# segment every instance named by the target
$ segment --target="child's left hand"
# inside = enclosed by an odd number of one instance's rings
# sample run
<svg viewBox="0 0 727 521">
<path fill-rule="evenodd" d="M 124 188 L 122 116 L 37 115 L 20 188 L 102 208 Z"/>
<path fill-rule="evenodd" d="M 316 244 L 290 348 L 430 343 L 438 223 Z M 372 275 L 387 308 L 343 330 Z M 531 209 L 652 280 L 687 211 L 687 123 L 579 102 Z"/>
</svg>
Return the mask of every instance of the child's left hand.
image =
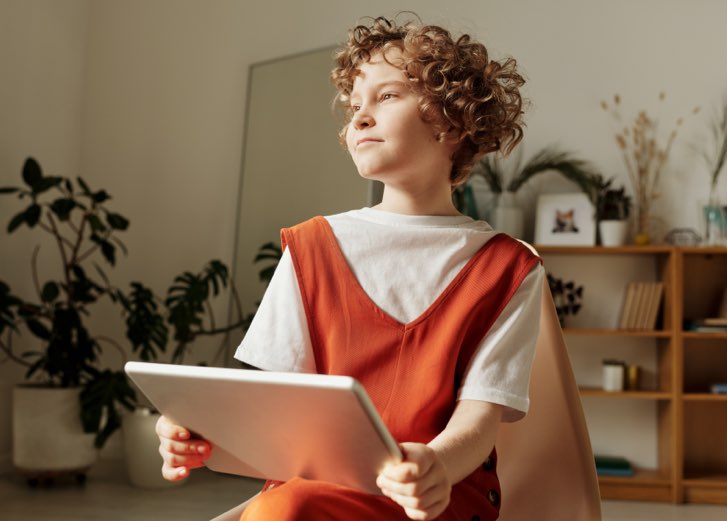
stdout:
<svg viewBox="0 0 727 521">
<path fill-rule="evenodd" d="M 400 463 L 388 465 L 377 478 L 377 484 L 385 495 L 403 507 L 408 517 L 415 520 L 427 520 L 435 518 L 444 511 L 449 503 L 452 485 L 447 475 L 444 465 L 433 449 L 424 444 L 416 443 L 401 443 L 400 447 L 404 455 L 404 460 Z"/>
</svg>

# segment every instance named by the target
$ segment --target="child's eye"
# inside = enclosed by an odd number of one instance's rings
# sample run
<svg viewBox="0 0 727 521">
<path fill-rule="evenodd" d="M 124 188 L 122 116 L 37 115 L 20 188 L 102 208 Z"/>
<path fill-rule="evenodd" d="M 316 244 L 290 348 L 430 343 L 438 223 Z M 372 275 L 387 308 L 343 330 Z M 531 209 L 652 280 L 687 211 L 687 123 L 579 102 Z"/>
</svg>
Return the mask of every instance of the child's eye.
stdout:
<svg viewBox="0 0 727 521">
<path fill-rule="evenodd" d="M 356 112 L 360 110 L 360 105 L 351 105 L 351 110 L 352 112 Z"/>
<path fill-rule="evenodd" d="M 393 93 L 383 93 L 381 97 L 381 101 L 384 101 L 395 97 L 397 96 Z"/>
</svg>

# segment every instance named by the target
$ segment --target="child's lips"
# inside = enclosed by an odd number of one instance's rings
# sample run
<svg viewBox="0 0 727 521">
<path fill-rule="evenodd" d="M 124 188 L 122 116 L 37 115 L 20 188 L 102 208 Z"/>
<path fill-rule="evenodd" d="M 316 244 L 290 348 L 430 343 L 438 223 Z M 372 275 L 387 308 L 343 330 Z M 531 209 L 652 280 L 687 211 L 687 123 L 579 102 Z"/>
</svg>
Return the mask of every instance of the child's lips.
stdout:
<svg viewBox="0 0 727 521">
<path fill-rule="evenodd" d="M 379 143 L 383 142 L 383 140 L 372 138 L 364 138 L 357 140 L 356 145 L 358 147 L 362 145 L 374 143 Z"/>
</svg>

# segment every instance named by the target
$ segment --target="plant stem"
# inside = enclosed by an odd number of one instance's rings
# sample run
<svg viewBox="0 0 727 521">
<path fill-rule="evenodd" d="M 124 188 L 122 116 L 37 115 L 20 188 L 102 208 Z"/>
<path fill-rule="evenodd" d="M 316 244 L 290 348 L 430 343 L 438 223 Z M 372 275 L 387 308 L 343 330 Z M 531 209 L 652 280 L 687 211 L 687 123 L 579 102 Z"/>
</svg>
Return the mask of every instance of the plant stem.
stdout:
<svg viewBox="0 0 727 521">
<path fill-rule="evenodd" d="M 114 340 L 112 338 L 101 335 L 98 335 L 96 338 L 99 340 L 107 342 L 113 346 L 118 350 L 122 357 L 122 362 L 125 363 L 128 361 L 128 356 L 127 358 L 126 352 L 123 347 Z"/>
<path fill-rule="evenodd" d="M 50 212 L 48 214 L 48 219 L 52 229 L 52 233 L 56 239 L 61 256 L 63 265 L 64 276 L 68 290 L 67 295 L 68 303 L 69 307 L 72 307 L 73 297 L 71 294 L 71 287 L 70 268 L 65 249 L 61 240 L 61 235 L 53 218 Z"/>
<path fill-rule="evenodd" d="M 0 350 L 5 353 L 8 358 L 9 359 L 27 368 L 30 368 L 32 364 L 21 358 L 15 355 L 12 350 L 11 331 L 8 331 L 8 336 L 7 343 L 3 342 L 0 338 Z"/>
</svg>

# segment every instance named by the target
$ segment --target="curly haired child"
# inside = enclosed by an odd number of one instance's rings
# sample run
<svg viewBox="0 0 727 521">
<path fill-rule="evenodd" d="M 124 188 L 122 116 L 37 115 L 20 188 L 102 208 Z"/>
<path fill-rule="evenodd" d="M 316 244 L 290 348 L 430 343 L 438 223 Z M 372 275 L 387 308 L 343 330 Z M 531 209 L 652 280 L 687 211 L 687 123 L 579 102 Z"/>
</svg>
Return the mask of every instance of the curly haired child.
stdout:
<svg viewBox="0 0 727 521">
<path fill-rule="evenodd" d="M 245 510 L 242 520 L 349 520 L 391 519 L 496 520 L 501 499 L 494 444 L 499 422 L 522 419 L 528 408 L 528 384 L 538 326 L 543 270 L 538 258 L 519 242 L 495 231 L 486 223 L 459 214 L 452 202 L 452 188 L 468 180 L 473 163 L 487 152 L 509 153 L 522 138 L 522 100 L 519 90 L 524 82 L 513 59 L 491 61 L 486 48 L 465 35 L 454 40 L 448 31 L 436 26 L 377 18 L 350 31 L 331 76 L 349 118 L 340 135 L 361 176 L 385 184 L 382 202 L 375 207 L 315 218 L 281 232 L 285 252 L 251 326 L 235 355 L 239 360 L 264 370 L 313 372 L 354 376 L 363 384 L 404 454 L 403 462 L 387 466 L 376 479 L 383 495 L 376 496 L 333 484 L 297 478 L 285 483 L 268 482 L 261 493 Z M 163 418 L 158 425 L 165 478 L 178 480 L 203 463 L 209 452 L 209 444 Z"/>
</svg>

